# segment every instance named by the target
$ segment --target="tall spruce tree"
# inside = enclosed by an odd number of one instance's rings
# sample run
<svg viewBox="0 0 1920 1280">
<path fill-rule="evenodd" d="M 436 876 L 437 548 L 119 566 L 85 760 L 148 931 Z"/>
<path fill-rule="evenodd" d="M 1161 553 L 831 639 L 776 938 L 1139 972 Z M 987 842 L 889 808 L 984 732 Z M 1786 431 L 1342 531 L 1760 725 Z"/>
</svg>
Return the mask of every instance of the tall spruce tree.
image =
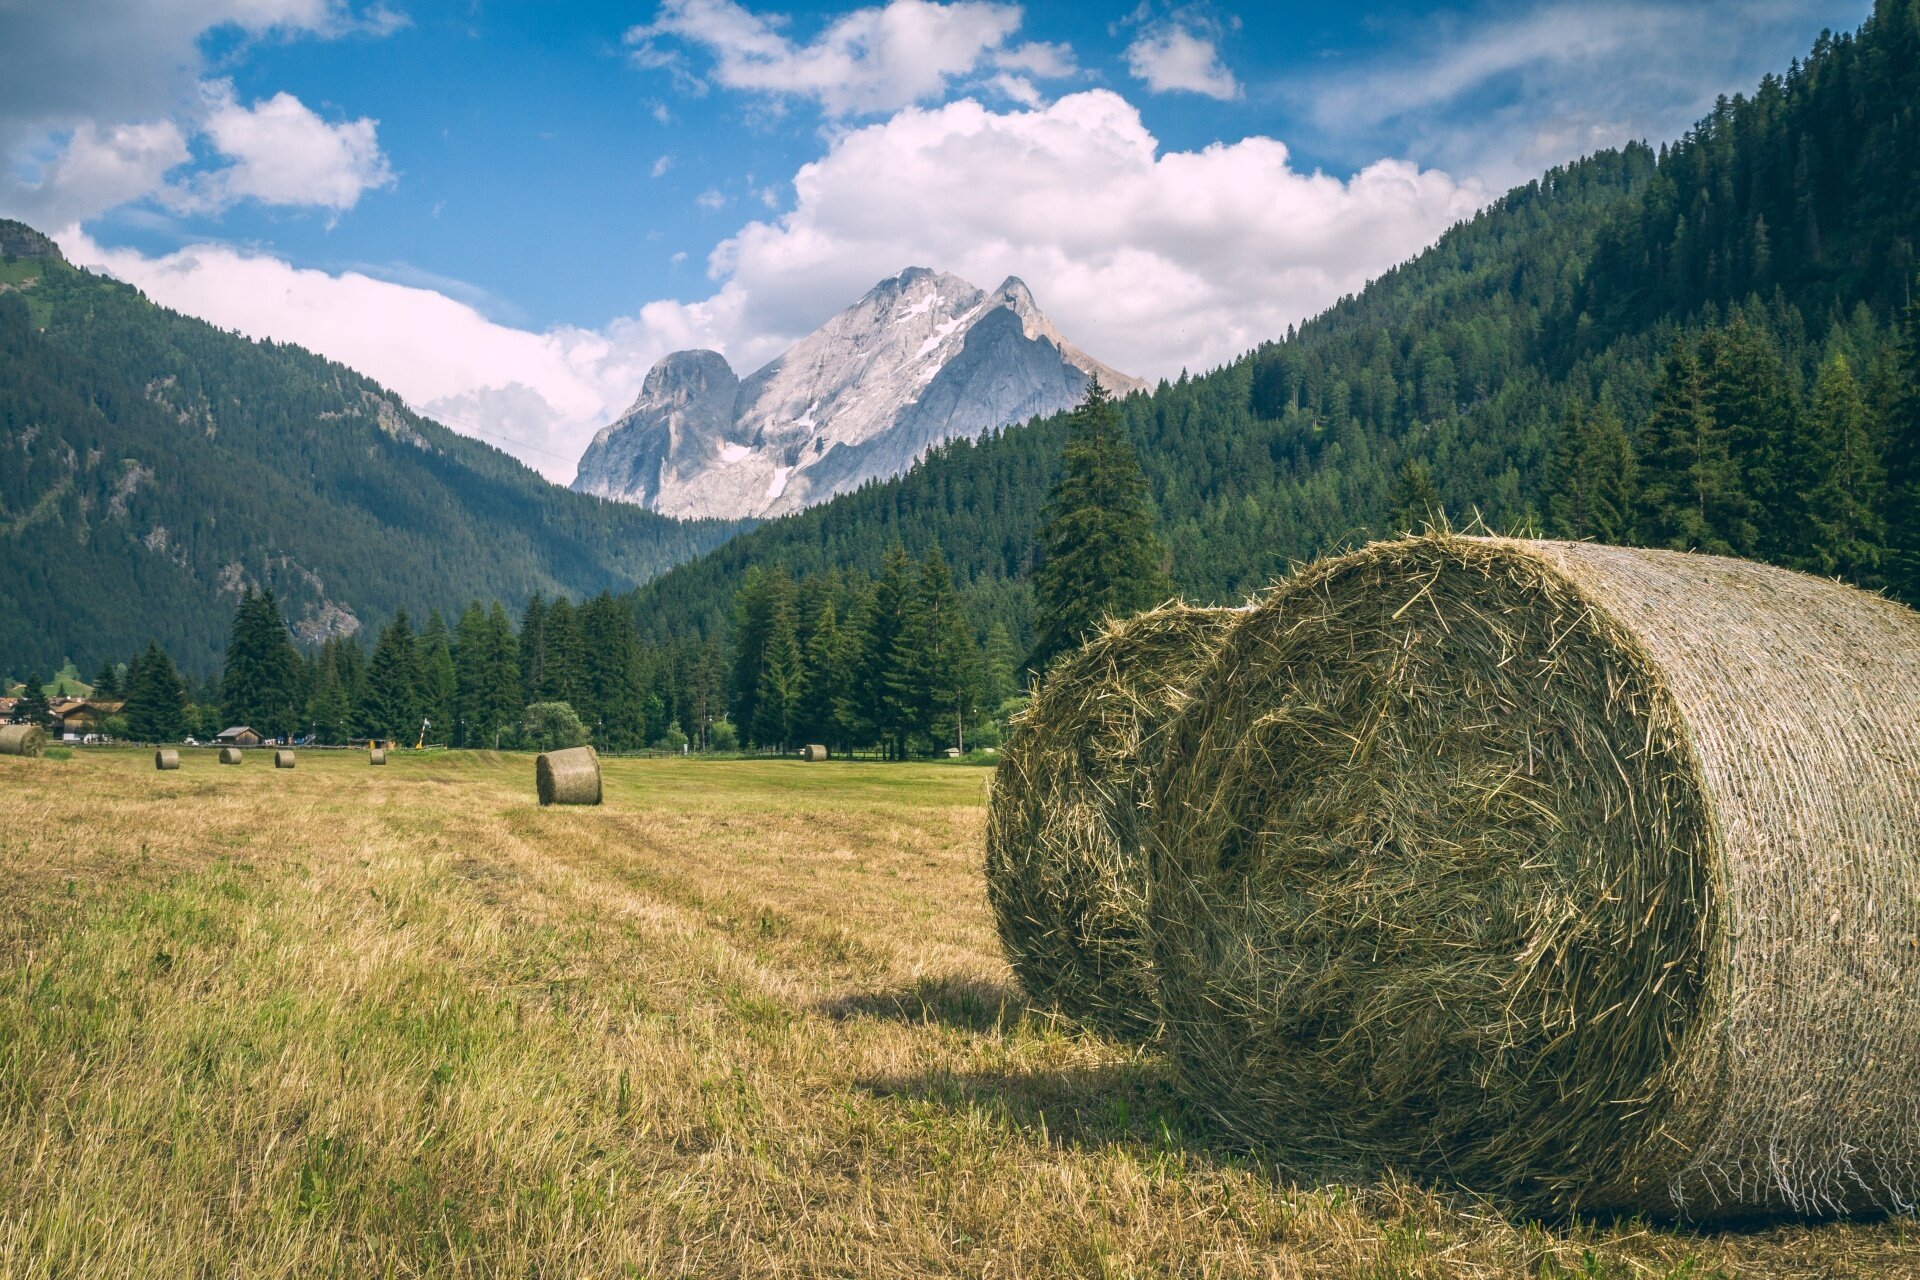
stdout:
<svg viewBox="0 0 1920 1280">
<path fill-rule="evenodd" d="M 1738 312 L 1724 328 L 1708 330 L 1701 341 L 1701 367 L 1705 400 L 1734 464 L 1720 519 L 1728 542 L 1738 554 L 1785 558 L 1804 547 L 1807 522 L 1796 474 L 1806 463 L 1798 444 L 1798 410 L 1786 370 L 1770 337 Z"/>
<path fill-rule="evenodd" d="M 49 727 L 52 719 L 49 701 L 44 688 L 45 683 L 38 672 L 30 672 L 25 681 L 23 690 L 14 710 L 14 717 L 17 722 Z"/>
<path fill-rule="evenodd" d="M 1145 480 L 1120 413 L 1096 377 L 1089 382 L 1085 399 L 1072 413 L 1062 457 L 1063 472 L 1051 495 L 1038 536 L 1042 558 L 1033 575 L 1037 636 L 1033 665 L 1043 669 L 1056 655 L 1081 643 L 1106 617 L 1126 617 L 1163 599 L 1171 589 L 1162 567 L 1164 555 L 1156 535 Z"/>
<path fill-rule="evenodd" d="M 92 697 L 101 700 L 117 700 L 122 696 L 121 678 L 117 665 L 110 661 L 103 663 L 93 682 L 92 689 Z"/>
<path fill-rule="evenodd" d="M 1017 653 L 1005 622 L 996 619 L 988 627 L 983 654 L 983 701 L 988 711 L 996 711 L 1019 692 L 1018 677 L 1016 671 Z"/>
<path fill-rule="evenodd" d="M 1826 575 L 1843 577 L 1861 586 L 1878 586 L 1885 551 L 1886 523 L 1882 513 L 1885 490 L 1885 475 L 1869 412 L 1845 355 L 1837 353 L 1822 365 L 1815 384 L 1811 414 L 1809 452 L 1812 482 L 1804 501 L 1812 528 L 1809 549 L 1798 558 L 1803 568 Z"/>
<path fill-rule="evenodd" d="M 1605 397 L 1591 408 L 1574 400 L 1564 414 L 1549 471 L 1550 495 L 1547 506 L 1551 531 L 1556 537 L 1593 540 L 1620 546 L 1632 541 L 1637 465 L 1632 443 L 1610 398 Z"/>
<path fill-rule="evenodd" d="M 1437 487 L 1431 464 L 1423 459 L 1410 459 L 1402 464 L 1397 474 L 1391 496 L 1387 530 L 1392 534 L 1416 533 L 1446 523 L 1444 506 Z"/>
<path fill-rule="evenodd" d="M 577 610 L 566 597 L 557 597 L 547 608 L 541 632 L 543 648 L 543 667 L 540 690 L 542 700 L 549 702 L 564 702 L 582 716 L 583 723 L 589 723 L 590 695 L 586 687 L 586 666 L 585 647 Z"/>
<path fill-rule="evenodd" d="M 546 682 L 545 622 L 547 609 L 540 592 L 533 592 L 522 614 L 517 640 L 522 683 L 521 706 L 531 705 L 543 699 Z M 517 708 L 514 723 L 519 721 Z"/>
<path fill-rule="evenodd" d="M 352 695 L 343 674 L 342 649 L 352 642 L 335 636 L 324 643 L 316 661 L 307 706 L 307 721 L 320 742 L 335 745 L 348 741 L 352 732 Z"/>
<path fill-rule="evenodd" d="M 416 649 L 419 672 L 418 693 L 421 716 L 431 722 L 430 739 L 441 743 L 451 742 L 455 726 L 455 710 L 457 687 L 450 637 L 444 620 L 437 609 L 431 609 L 426 626 L 417 638 Z"/>
<path fill-rule="evenodd" d="M 306 706 L 304 666 L 271 587 L 257 593 L 249 587 L 237 604 L 222 673 L 222 714 L 231 724 L 249 726 L 270 738 L 292 735 L 300 726 Z"/>
<path fill-rule="evenodd" d="M 524 707 L 518 643 L 504 606 L 496 599 L 489 608 L 486 627 L 487 655 L 483 693 L 476 701 L 475 745 L 496 748 L 520 721 Z"/>
<path fill-rule="evenodd" d="M 1909 604 L 1920 608 L 1920 295 L 1904 308 L 1890 368 L 1883 423 L 1886 483 L 1887 552 L 1882 570 L 1890 593 Z"/>
<path fill-rule="evenodd" d="M 781 587 L 775 583 L 786 584 L 784 571 L 750 566 L 742 578 L 740 586 L 733 599 L 730 636 L 732 657 L 727 684 L 727 707 L 733 723 L 748 734 L 752 732 L 775 596 L 780 593 Z"/>
<path fill-rule="evenodd" d="M 584 706 L 576 708 L 591 729 L 595 743 L 609 750 L 630 750 L 646 745 L 646 698 L 645 675 L 638 643 L 628 611 L 606 591 L 578 610 L 584 654 Z"/>
<path fill-rule="evenodd" d="M 853 684 L 852 717 L 861 739 L 881 743 L 890 757 L 897 758 L 905 753 L 907 727 L 899 718 L 890 692 L 897 681 L 894 675 L 898 638 L 912 601 L 914 586 L 914 567 L 902 545 L 896 542 L 885 552 L 880 575 L 858 607 L 864 617 Z"/>
<path fill-rule="evenodd" d="M 187 728 L 187 691 L 171 659 L 157 643 L 151 642 L 138 661 L 137 679 L 133 680 L 121 713 L 126 722 L 129 735 L 137 741 L 158 743 L 176 741 L 185 735 Z"/>
<path fill-rule="evenodd" d="M 369 736 L 392 739 L 405 744 L 414 742 L 420 729 L 419 667 L 414 636 L 406 612 L 402 609 L 381 633 L 368 667 L 365 694 L 359 718 Z"/>
<path fill-rule="evenodd" d="M 746 727 L 755 746 L 786 748 L 792 744 L 804 697 L 805 680 L 794 615 L 794 598 L 790 580 L 782 572 L 773 577 L 767 601 L 767 623 L 757 679 L 751 722 Z"/>
<path fill-rule="evenodd" d="M 959 604 L 949 564 L 938 546 L 922 562 L 910 604 L 896 640 L 894 656 L 888 673 L 894 714 L 908 736 L 941 745 L 964 748 L 966 725 L 977 716 L 981 679 L 978 651 Z"/>
<path fill-rule="evenodd" d="M 836 604 L 830 591 L 822 594 L 810 626 L 803 655 L 805 671 L 804 690 L 798 722 L 798 734 L 807 740 L 843 747 L 847 741 L 838 713 L 849 696 L 848 646 L 839 625 Z"/>
<path fill-rule="evenodd" d="M 1637 528 L 1639 538 L 1648 545 L 1721 554 L 1737 554 L 1737 545 L 1752 545 L 1757 535 L 1747 517 L 1751 507 L 1740 489 L 1738 469 L 1706 397 L 1703 373 L 1694 351 L 1682 340 L 1676 343 L 1666 362 L 1655 404 L 1645 425 L 1639 454 L 1641 483 Z"/>
</svg>

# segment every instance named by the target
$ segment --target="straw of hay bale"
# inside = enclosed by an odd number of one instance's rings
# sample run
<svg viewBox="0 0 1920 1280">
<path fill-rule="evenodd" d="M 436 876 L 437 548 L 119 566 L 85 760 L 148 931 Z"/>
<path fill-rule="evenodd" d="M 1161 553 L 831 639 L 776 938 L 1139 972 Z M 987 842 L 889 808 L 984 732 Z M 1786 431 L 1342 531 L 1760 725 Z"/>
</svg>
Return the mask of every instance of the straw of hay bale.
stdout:
<svg viewBox="0 0 1920 1280">
<path fill-rule="evenodd" d="M 536 784 L 540 804 L 599 805 L 602 799 L 600 770 L 596 753 L 591 745 L 539 754 L 536 763 Z"/>
<path fill-rule="evenodd" d="M 1373 546 L 1302 570 L 1234 631 L 1172 736 L 1157 798 L 1155 956 L 1170 1039 L 1184 1079 L 1237 1132 L 1295 1151 L 1397 1163 L 1530 1203 L 1714 1218 L 1912 1209 L 1920 1188 L 1920 615 L 1874 595 L 1762 564 L 1670 552 L 1436 535 Z"/>
<path fill-rule="evenodd" d="M 154 757 L 154 764 L 157 771 L 170 771 L 180 769 L 180 758 L 179 753 L 176 749 L 164 748 L 155 750 Z"/>
<path fill-rule="evenodd" d="M 239 748 L 232 747 L 222 747 L 219 753 L 219 763 L 225 765 L 240 765 L 243 761 L 243 755 Z"/>
<path fill-rule="evenodd" d="M 45 735 L 40 726 L 31 724 L 0 724 L 0 754 L 36 757 L 41 755 L 45 747 Z"/>
<path fill-rule="evenodd" d="M 819 762 L 829 760 L 829 752 L 827 746 L 818 744 L 808 744 L 803 748 L 802 755 L 804 760 L 808 762 Z"/>
<path fill-rule="evenodd" d="M 295 753 L 288 749 L 276 749 L 274 753 L 274 765 L 276 769 L 294 769 L 296 765 Z"/>
<path fill-rule="evenodd" d="M 369 750 L 369 764 L 375 766 L 384 766 L 387 762 L 387 754 L 384 748 L 375 747 Z"/>
<path fill-rule="evenodd" d="M 1101 633 L 1057 663 L 1014 723 L 992 783 L 987 835 L 986 882 L 1004 953 L 1030 995 L 1088 1023 L 1130 1039 L 1151 1035 L 1157 1023 L 1150 957 L 1146 943 L 1147 877 L 1142 854 L 1142 805 L 1149 793 L 1147 778 L 1158 757 L 1159 730 L 1184 706 L 1190 684 L 1239 614 L 1172 604 L 1108 625 Z"/>
</svg>

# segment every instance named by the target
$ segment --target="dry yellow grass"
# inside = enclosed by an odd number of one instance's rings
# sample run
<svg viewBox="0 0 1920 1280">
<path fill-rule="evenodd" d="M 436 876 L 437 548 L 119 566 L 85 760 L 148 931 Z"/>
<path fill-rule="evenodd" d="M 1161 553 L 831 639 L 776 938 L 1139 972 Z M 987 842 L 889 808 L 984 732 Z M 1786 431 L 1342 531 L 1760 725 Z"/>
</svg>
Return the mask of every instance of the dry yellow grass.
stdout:
<svg viewBox="0 0 1920 1280">
<path fill-rule="evenodd" d="M 604 807 L 540 810 L 529 757 L 400 755 L 373 771 L 357 752 L 307 753 L 297 771 L 219 769 L 212 752 L 186 752 L 179 772 L 157 774 L 144 754 L 81 751 L 68 760 L 0 760 L 0 1276 L 1607 1276 L 1920 1276 L 1920 1232 L 1911 1220 L 1691 1234 L 1632 1224 L 1555 1226 L 1515 1223 L 1481 1202 L 1388 1179 L 1301 1185 L 1225 1148 L 1178 1104 L 1158 1060 L 1026 1010 L 999 958 L 980 878 L 984 774 L 952 766 L 607 761 Z"/>
</svg>

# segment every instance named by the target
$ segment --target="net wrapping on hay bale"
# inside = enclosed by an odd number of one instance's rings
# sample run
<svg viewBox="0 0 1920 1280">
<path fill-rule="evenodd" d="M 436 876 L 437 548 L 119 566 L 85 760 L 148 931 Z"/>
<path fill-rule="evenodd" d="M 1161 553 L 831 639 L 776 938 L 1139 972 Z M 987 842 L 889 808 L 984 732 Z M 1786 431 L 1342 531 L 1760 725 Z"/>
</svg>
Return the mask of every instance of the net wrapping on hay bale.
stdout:
<svg viewBox="0 0 1920 1280">
<path fill-rule="evenodd" d="M 240 765 L 243 760 L 242 752 L 238 748 L 232 747 L 222 747 L 219 753 L 219 763 L 226 765 Z"/>
<path fill-rule="evenodd" d="M 276 769 L 294 769 L 296 765 L 295 753 L 291 750 L 285 749 L 276 749 L 274 753 L 274 765 Z"/>
<path fill-rule="evenodd" d="M 1920 1192 L 1920 615 L 1873 595 L 1765 565 L 1680 553 L 1438 535 L 1376 546 L 1304 569 L 1236 629 L 1173 736 L 1159 797 L 1156 951 L 1165 1014 L 1181 1071 L 1214 1112 L 1244 1134 L 1297 1150 L 1406 1163 L 1487 1190 L 1553 1204 L 1717 1218 L 1911 1209 Z"/>
<path fill-rule="evenodd" d="M 590 745 L 540 754 L 536 762 L 536 786 L 540 804 L 599 805 L 602 799 L 600 771 L 596 752 Z"/>
<path fill-rule="evenodd" d="M 1015 721 L 993 779 L 987 831 L 986 879 L 1004 952 L 1029 994 L 1087 1023 L 1129 1038 L 1151 1036 L 1158 1023 L 1146 929 L 1148 881 L 1140 830 L 1161 728 L 1185 705 L 1189 686 L 1239 613 L 1171 604 L 1109 626 L 1055 666 Z"/>
<path fill-rule="evenodd" d="M 385 748 L 370 748 L 369 753 L 369 764 L 375 766 L 384 766 L 387 762 L 387 754 Z"/>
<path fill-rule="evenodd" d="M 165 771 L 177 770 L 180 766 L 180 759 L 179 752 L 175 749 L 157 749 L 154 754 L 154 765 L 156 770 Z"/>
<path fill-rule="evenodd" d="M 0 754 L 33 757 L 41 755 L 45 747 L 45 735 L 40 726 L 29 724 L 0 724 Z"/>
</svg>

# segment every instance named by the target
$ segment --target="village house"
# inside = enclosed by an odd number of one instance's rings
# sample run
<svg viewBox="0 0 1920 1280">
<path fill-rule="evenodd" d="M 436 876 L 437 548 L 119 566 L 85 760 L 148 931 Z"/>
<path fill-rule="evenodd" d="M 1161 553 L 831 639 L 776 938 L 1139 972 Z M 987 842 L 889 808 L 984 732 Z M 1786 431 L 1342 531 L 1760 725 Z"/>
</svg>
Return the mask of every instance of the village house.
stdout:
<svg viewBox="0 0 1920 1280">
<path fill-rule="evenodd" d="M 252 747 L 261 745 L 265 740 L 263 735 L 247 726 L 234 726 L 225 729 L 215 736 L 215 745 L 242 747 Z"/>
<path fill-rule="evenodd" d="M 52 724 L 50 730 L 53 735 L 65 741 L 79 741 L 88 735 L 96 735 L 104 732 L 104 724 L 107 718 L 120 712 L 124 703 L 117 701 L 101 701 L 79 698 L 59 697 L 50 700 L 49 707 Z"/>
</svg>

